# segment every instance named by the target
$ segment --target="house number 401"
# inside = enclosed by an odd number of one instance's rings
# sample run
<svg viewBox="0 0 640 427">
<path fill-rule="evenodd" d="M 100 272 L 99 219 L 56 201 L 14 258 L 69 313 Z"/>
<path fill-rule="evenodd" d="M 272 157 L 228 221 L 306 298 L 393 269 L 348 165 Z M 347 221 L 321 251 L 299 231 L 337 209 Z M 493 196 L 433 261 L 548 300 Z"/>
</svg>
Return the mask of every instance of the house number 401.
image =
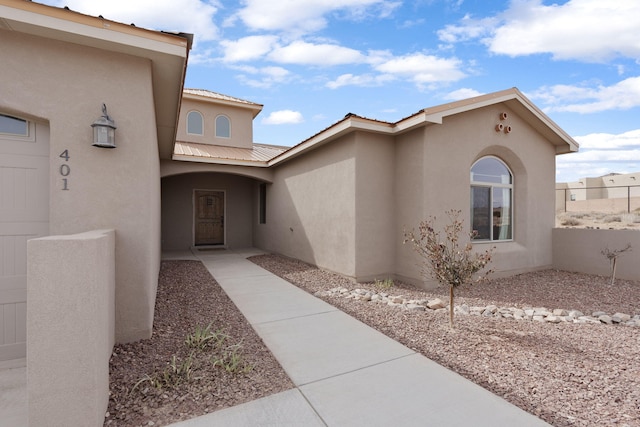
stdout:
<svg viewBox="0 0 640 427">
<path fill-rule="evenodd" d="M 62 163 L 59 168 L 59 172 L 62 177 L 62 190 L 69 190 L 68 183 L 68 177 L 70 173 L 70 167 L 68 163 L 70 158 L 68 149 L 66 149 L 58 156 L 63 159 L 67 163 Z"/>
</svg>

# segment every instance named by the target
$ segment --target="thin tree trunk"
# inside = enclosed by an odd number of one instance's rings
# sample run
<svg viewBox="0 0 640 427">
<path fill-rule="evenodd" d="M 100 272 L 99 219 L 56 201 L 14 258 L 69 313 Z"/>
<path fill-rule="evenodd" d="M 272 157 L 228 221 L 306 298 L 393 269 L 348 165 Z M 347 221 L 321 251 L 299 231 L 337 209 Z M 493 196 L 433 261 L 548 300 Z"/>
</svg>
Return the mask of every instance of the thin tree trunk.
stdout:
<svg viewBox="0 0 640 427">
<path fill-rule="evenodd" d="M 612 262 L 613 264 L 612 270 L 611 285 L 614 285 L 616 269 L 616 265 L 617 257 L 614 257 Z"/>
<path fill-rule="evenodd" d="M 449 304 L 450 308 L 449 313 L 450 328 L 453 329 L 454 327 L 454 288 L 451 284 L 450 287 L 450 293 Z"/>
</svg>

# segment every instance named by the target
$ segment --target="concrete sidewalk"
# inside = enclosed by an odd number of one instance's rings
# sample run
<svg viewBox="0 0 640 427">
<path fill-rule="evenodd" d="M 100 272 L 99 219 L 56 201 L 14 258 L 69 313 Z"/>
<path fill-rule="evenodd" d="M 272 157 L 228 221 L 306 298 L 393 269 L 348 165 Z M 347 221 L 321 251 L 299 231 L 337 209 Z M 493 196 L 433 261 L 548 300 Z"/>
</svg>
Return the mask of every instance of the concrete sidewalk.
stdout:
<svg viewBox="0 0 640 427">
<path fill-rule="evenodd" d="M 196 254 L 251 324 L 290 377 L 297 388 L 172 425 L 178 427 L 231 426 L 465 426 L 548 426 L 548 424 L 380 333 L 332 306 L 248 261 L 246 257 L 259 253 L 253 250 L 200 252 Z"/>
</svg>

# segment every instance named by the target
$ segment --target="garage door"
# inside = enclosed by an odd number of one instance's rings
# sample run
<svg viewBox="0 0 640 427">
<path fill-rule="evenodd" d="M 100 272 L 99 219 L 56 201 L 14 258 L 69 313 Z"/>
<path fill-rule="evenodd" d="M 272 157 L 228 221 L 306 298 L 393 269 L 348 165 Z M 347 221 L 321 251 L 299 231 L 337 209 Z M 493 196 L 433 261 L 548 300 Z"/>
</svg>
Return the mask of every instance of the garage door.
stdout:
<svg viewBox="0 0 640 427">
<path fill-rule="evenodd" d="M 27 240 L 48 235 L 49 183 L 49 130 L 47 126 L 0 112 L 0 361 L 26 357 L 26 276 Z"/>
</svg>

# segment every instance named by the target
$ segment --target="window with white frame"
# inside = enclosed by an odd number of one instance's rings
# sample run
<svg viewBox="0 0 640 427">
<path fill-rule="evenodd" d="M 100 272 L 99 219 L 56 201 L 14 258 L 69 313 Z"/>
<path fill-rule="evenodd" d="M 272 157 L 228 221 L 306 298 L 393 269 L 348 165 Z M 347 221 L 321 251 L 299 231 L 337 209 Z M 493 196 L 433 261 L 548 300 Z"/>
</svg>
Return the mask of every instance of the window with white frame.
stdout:
<svg viewBox="0 0 640 427">
<path fill-rule="evenodd" d="M 507 165 L 496 157 L 488 156 L 482 158 L 475 162 L 471 169 L 471 214 L 472 230 L 475 234 L 474 240 L 481 240 L 496 241 L 513 239 L 513 176 Z"/>
<path fill-rule="evenodd" d="M 204 129 L 203 117 L 201 113 L 197 111 L 190 111 L 187 115 L 187 134 L 196 135 L 203 135 L 203 127 Z"/>
<path fill-rule="evenodd" d="M 231 134 L 231 126 L 230 119 L 226 116 L 220 115 L 215 118 L 215 136 L 222 138 L 230 138 Z"/>
</svg>

